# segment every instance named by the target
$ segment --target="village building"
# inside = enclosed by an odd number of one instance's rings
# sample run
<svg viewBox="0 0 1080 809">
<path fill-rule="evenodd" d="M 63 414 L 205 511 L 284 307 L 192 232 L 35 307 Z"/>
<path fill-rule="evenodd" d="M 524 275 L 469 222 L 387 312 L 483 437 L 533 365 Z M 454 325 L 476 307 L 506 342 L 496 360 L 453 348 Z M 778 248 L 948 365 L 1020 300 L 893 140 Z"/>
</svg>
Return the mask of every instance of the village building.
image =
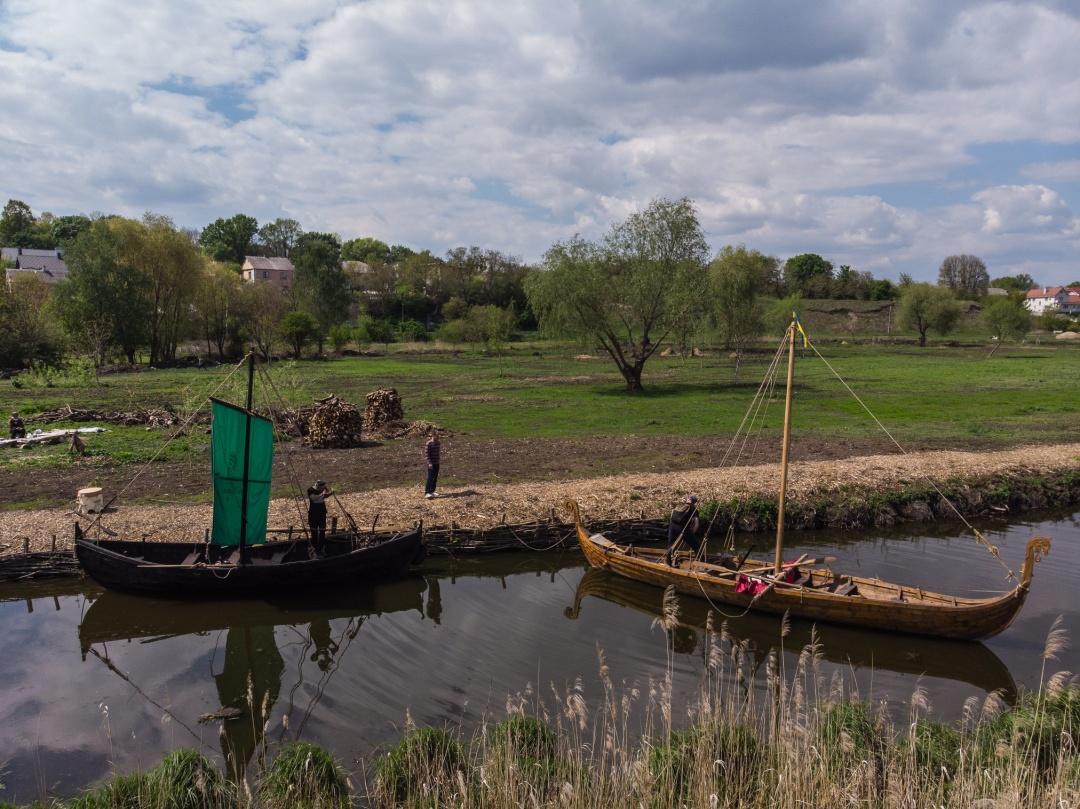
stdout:
<svg viewBox="0 0 1080 809">
<path fill-rule="evenodd" d="M 1048 310 L 1053 309 L 1064 315 L 1080 315 L 1080 287 L 1059 287 L 1041 287 L 1028 290 L 1025 301 L 1026 308 L 1034 315 L 1040 315 Z"/>
<path fill-rule="evenodd" d="M 283 291 L 287 291 L 293 286 L 295 269 L 292 263 L 288 258 L 282 257 L 245 256 L 241 269 L 241 273 L 244 280 L 250 283 L 267 283 L 272 284 Z"/>
<path fill-rule="evenodd" d="M 0 257 L 13 266 L 9 266 L 6 271 L 6 277 L 9 282 L 19 274 L 31 274 L 47 283 L 55 283 L 68 277 L 68 270 L 60 251 L 54 250 L 11 247 L 2 247 L 0 251 Z"/>
</svg>

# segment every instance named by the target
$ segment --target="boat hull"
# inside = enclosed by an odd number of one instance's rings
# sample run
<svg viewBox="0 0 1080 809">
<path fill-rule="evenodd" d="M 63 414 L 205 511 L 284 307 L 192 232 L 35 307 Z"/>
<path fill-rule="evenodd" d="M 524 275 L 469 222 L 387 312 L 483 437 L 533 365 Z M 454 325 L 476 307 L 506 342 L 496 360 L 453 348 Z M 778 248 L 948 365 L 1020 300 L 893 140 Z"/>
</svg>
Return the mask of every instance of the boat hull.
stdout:
<svg viewBox="0 0 1080 809">
<path fill-rule="evenodd" d="M 776 586 L 756 597 L 747 592 L 736 592 L 737 576 L 722 578 L 708 569 L 716 566 L 696 564 L 671 567 L 658 555 L 644 557 L 599 535 L 590 536 L 578 520 L 577 531 L 580 547 L 590 565 L 632 579 L 661 587 L 673 586 L 678 593 L 706 600 L 718 607 L 734 608 L 737 614 L 751 610 L 865 628 L 964 640 L 975 640 L 993 636 L 1008 627 L 1023 605 L 1029 589 L 1026 582 L 998 597 L 983 599 L 964 599 L 923 592 L 920 588 L 907 588 L 913 600 L 903 600 L 844 595 L 802 587 Z M 893 587 L 902 598 L 905 588 L 872 579 L 846 577 L 866 591 Z M 750 564 L 743 570 L 750 575 L 766 567 Z M 811 571 L 822 576 L 831 575 L 831 571 Z"/>
<path fill-rule="evenodd" d="M 76 539 L 76 556 L 86 573 L 103 587 L 124 592 L 178 599 L 264 596 L 286 592 L 345 586 L 360 580 L 398 576 L 423 555 L 422 532 L 417 529 L 377 542 L 354 544 L 350 538 L 338 537 L 327 539 L 325 556 L 310 558 L 307 542 L 275 542 L 250 548 L 251 564 L 230 564 L 220 557 L 233 549 L 219 549 L 190 543 Z M 184 563 L 200 550 L 210 552 L 210 563 Z"/>
</svg>

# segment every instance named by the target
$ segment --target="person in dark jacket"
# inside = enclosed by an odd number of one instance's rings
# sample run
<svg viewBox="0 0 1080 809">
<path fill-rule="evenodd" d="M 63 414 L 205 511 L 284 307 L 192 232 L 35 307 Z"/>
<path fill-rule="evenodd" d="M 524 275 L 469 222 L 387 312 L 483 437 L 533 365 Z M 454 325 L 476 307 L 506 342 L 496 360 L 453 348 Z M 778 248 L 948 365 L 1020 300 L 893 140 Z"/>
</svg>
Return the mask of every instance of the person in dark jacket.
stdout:
<svg viewBox="0 0 1080 809">
<path fill-rule="evenodd" d="M 697 505 L 698 499 L 696 495 L 689 495 L 683 504 L 679 505 L 672 511 L 668 529 L 667 554 L 666 558 L 669 566 L 672 562 L 672 553 L 677 541 L 680 537 L 696 554 L 702 544 L 703 526 L 698 513 Z"/>
<path fill-rule="evenodd" d="M 433 430 L 429 439 L 426 443 L 424 449 L 424 455 L 427 467 L 427 474 L 425 486 L 425 498 L 430 499 L 438 496 L 437 487 L 441 456 L 440 437 L 438 430 Z"/>
<path fill-rule="evenodd" d="M 327 513 L 326 500 L 332 493 L 325 481 L 319 480 L 307 490 L 308 508 L 308 520 L 312 543 L 316 551 L 322 550 L 325 537 Z"/>
<path fill-rule="evenodd" d="M 14 439 L 26 437 L 26 432 L 25 425 L 18 412 L 13 412 L 9 420 L 9 426 L 10 438 Z"/>
</svg>

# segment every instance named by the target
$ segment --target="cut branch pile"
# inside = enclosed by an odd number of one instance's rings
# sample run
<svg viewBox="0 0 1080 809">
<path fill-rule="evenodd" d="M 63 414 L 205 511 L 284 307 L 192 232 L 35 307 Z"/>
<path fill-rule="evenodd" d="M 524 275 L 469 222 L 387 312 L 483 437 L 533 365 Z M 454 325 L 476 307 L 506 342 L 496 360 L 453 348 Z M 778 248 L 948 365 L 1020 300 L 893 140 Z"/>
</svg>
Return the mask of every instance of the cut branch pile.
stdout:
<svg viewBox="0 0 1080 809">
<path fill-rule="evenodd" d="M 91 421 L 132 426 L 169 427 L 177 425 L 181 420 L 179 416 L 166 409 L 140 409 L 132 411 L 113 411 L 109 412 L 66 406 L 68 407 L 55 408 L 27 418 L 27 423 L 84 422 Z"/>
<path fill-rule="evenodd" d="M 318 401 L 308 422 L 308 443 L 315 448 L 348 448 L 361 446 L 363 419 L 358 409 L 334 395 Z"/>
</svg>

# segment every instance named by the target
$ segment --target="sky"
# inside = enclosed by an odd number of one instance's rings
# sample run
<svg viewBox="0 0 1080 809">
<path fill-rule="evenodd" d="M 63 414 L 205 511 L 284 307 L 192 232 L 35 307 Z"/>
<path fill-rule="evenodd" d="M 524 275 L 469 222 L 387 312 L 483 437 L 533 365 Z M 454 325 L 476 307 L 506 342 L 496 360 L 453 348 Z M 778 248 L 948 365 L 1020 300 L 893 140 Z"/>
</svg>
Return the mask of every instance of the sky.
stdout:
<svg viewBox="0 0 1080 809">
<path fill-rule="evenodd" d="M 965 0 L 579 0 L 365 0 L 257 1 L 0 0 L 0 197 L 26 200 L 37 213 L 166 213 L 179 225 L 196 227 L 240 211 L 265 221 L 282 216 L 350 238 L 364 235 L 441 254 L 451 247 L 476 244 L 536 262 L 553 243 L 579 235 L 593 240 L 656 197 L 691 197 L 713 250 L 738 242 L 781 258 L 808 251 L 894 280 L 902 272 L 930 281 L 946 254 L 976 253 L 994 276 L 1026 272 L 1045 285 L 1080 278 L 1080 0 L 969 2 Z"/>
</svg>

